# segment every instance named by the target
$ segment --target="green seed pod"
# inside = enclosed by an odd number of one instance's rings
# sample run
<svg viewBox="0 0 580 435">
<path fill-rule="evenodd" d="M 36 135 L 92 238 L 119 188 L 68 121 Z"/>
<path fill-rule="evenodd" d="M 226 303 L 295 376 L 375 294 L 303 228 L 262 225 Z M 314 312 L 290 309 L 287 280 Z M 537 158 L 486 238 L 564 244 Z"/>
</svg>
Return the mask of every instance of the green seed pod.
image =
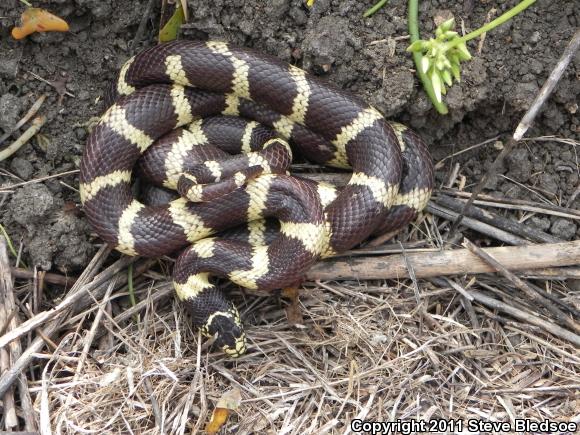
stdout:
<svg viewBox="0 0 580 435">
<path fill-rule="evenodd" d="M 430 77 L 435 95 L 438 102 L 442 101 L 441 93 L 442 95 L 442 84 L 441 79 L 437 70 L 433 69 L 431 74 Z"/>
<path fill-rule="evenodd" d="M 453 17 L 443 22 L 439 27 L 445 32 L 446 32 L 450 30 L 455 27 L 455 22 L 454 17 Z"/>
<path fill-rule="evenodd" d="M 419 52 L 423 51 L 425 45 L 425 41 L 422 40 L 418 40 L 414 42 L 408 47 L 407 47 L 406 51 L 411 52 Z"/>
<path fill-rule="evenodd" d="M 465 42 L 462 42 L 462 43 L 456 46 L 456 52 L 458 53 L 459 59 L 464 61 L 469 60 L 472 58 L 472 57 L 467 48 Z"/>
<path fill-rule="evenodd" d="M 423 56 L 421 60 L 421 68 L 423 73 L 427 74 L 428 71 L 431 63 L 429 58 L 427 56 Z"/>
<path fill-rule="evenodd" d="M 460 82 L 460 68 L 458 64 L 452 64 L 451 69 L 452 73 L 454 77 L 457 82 Z"/>
<path fill-rule="evenodd" d="M 445 83 L 449 86 L 453 85 L 452 84 L 452 78 L 450 73 L 449 70 L 446 69 L 441 72 L 441 76 Z"/>
</svg>

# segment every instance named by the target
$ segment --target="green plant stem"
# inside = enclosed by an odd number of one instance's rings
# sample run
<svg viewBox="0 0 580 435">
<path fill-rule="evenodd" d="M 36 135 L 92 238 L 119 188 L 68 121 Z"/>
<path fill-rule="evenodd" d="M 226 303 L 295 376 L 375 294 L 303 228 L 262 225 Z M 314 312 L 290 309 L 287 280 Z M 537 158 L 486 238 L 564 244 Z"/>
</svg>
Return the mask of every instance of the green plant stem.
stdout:
<svg viewBox="0 0 580 435">
<path fill-rule="evenodd" d="M 444 115 L 448 113 L 448 108 L 443 102 L 439 102 L 437 99 L 432 85 L 426 74 L 422 70 L 421 63 L 423 56 L 420 52 L 413 52 L 413 57 L 417 72 L 425 90 L 429 97 L 433 105 L 439 113 Z M 412 43 L 420 39 L 420 36 L 418 26 L 418 0 L 409 0 L 408 7 L 408 26 L 411 43 Z"/>
<path fill-rule="evenodd" d="M 21 0 L 19 1 L 29 7 L 32 7 L 32 4 L 25 0 Z"/>
<path fill-rule="evenodd" d="M 537 1 L 535 0 L 523 0 L 517 5 L 499 17 L 489 23 L 462 37 L 456 39 L 451 42 L 447 43 L 448 48 L 454 47 L 463 42 L 466 42 L 475 38 L 482 34 L 487 32 L 504 23 L 530 6 Z"/>
<path fill-rule="evenodd" d="M 375 5 L 368 9 L 364 12 L 363 17 L 369 17 L 371 16 L 384 6 L 388 1 L 389 0 L 380 0 L 380 1 L 375 4 Z"/>
</svg>

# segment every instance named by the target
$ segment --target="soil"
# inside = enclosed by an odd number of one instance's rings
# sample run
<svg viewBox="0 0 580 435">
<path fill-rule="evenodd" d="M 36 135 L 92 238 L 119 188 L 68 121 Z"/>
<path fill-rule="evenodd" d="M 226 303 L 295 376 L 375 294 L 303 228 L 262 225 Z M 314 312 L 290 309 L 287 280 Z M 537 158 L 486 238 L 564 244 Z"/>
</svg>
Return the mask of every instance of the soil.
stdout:
<svg viewBox="0 0 580 435">
<path fill-rule="evenodd" d="M 182 31 L 182 38 L 221 39 L 275 55 L 362 96 L 386 115 L 416 129 L 429 143 L 435 161 L 499 135 L 504 142 L 533 100 L 580 23 L 580 8 L 575 0 L 557 2 L 541 0 L 508 23 L 488 34 L 478 54 L 479 39 L 468 44 L 475 58 L 463 67 L 462 82 L 452 87 L 446 98 L 451 114 L 440 117 L 431 106 L 417 80 L 407 48 L 406 0 L 393 0 L 370 19 L 361 16 L 371 2 L 354 0 L 317 0 L 310 10 L 303 0 L 248 0 L 244 2 L 189 0 L 191 19 Z M 25 6 L 18 0 L 4 0 L 0 6 L 0 134 L 11 129 L 37 98 L 45 93 L 48 97 L 40 112 L 49 118 L 39 135 L 0 166 L 0 220 L 18 249 L 21 244 L 26 264 L 70 273 L 83 268 L 91 257 L 98 242 L 80 212 L 77 174 L 64 175 L 14 188 L 21 183 L 77 169 L 90 122 L 104 110 L 103 95 L 118 70 L 132 53 L 156 43 L 159 11 L 154 8 L 141 41 L 135 48 L 131 45 L 148 1 L 76 0 L 34 1 L 35 6 L 47 8 L 70 22 L 70 32 L 35 34 L 22 41 L 14 41 L 9 33 Z M 511 155 L 499 174 L 487 187 L 490 194 L 530 200 L 547 201 L 578 209 L 580 198 L 572 199 L 580 181 L 576 147 L 560 140 L 524 141 Z M 579 141 L 580 121 L 577 114 L 580 89 L 580 56 L 578 52 L 527 136 L 550 136 Z M 436 20 L 451 14 L 466 32 L 474 29 L 512 7 L 517 1 L 472 0 L 460 1 L 438 0 L 420 3 L 422 34 L 431 35 Z M 499 142 L 495 141 L 447 160 L 437 173 L 438 183 L 445 181 L 456 162 L 467 181 L 467 188 L 477 182 L 498 153 Z M 537 216 L 526 221 L 566 240 L 580 236 L 576 223 L 562 218 Z M 7 143 L 19 135 L 18 130 Z"/>
</svg>

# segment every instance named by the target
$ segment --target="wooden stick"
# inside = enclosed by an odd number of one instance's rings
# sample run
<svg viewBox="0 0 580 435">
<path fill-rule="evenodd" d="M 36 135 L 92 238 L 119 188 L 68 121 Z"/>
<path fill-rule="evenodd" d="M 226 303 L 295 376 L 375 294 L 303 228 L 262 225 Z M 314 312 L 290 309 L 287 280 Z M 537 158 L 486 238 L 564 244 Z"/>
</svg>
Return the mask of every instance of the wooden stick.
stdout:
<svg viewBox="0 0 580 435">
<path fill-rule="evenodd" d="M 328 260 L 315 264 L 306 274 L 307 280 L 359 280 L 409 278 L 405 260 L 402 255 L 393 255 L 361 258 Z M 574 265 L 580 264 L 580 240 L 554 244 L 530 245 L 524 246 L 491 248 L 483 250 L 498 260 L 507 269 L 513 271 L 528 271 L 536 269 Z M 413 267 L 417 278 L 422 278 L 446 275 L 489 273 L 498 271 L 466 249 L 435 252 L 417 253 L 406 253 L 407 259 Z"/>
<path fill-rule="evenodd" d="M 494 239 L 502 241 L 511 245 L 528 245 L 528 241 L 520 237 L 489 224 L 469 217 L 464 217 L 462 221 L 463 225 L 480 233 L 488 236 Z M 460 213 L 455 212 L 430 201 L 425 209 L 432 214 L 443 218 L 450 221 L 456 220 Z"/>
<path fill-rule="evenodd" d="M 576 220 L 580 220 L 580 211 L 551 204 L 541 204 L 532 201 L 510 198 L 498 198 L 488 195 L 480 194 L 477 200 L 474 200 L 473 204 L 489 207 L 528 211 L 530 212 L 551 215 Z M 469 192 L 461 191 L 454 189 L 438 189 L 435 194 L 443 194 L 456 196 L 462 198 L 469 198 L 474 195 Z"/>
<path fill-rule="evenodd" d="M 8 257 L 6 239 L 0 235 L 0 325 L 6 324 L 8 331 L 13 319 L 14 308 L 10 305 L 7 294 L 12 292 L 12 281 Z M 6 430 L 10 431 L 15 429 L 18 425 L 18 421 L 14 396 L 14 390 L 11 388 L 2 394 L 4 413 L 4 426 Z M 10 356 L 9 349 L 0 349 L 0 371 L 4 372 L 10 369 Z"/>
<path fill-rule="evenodd" d="M 64 276 L 59 274 L 51 273 L 44 273 L 44 282 L 59 285 L 67 288 L 73 285 L 76 281 L 78 277 L 70 276 Z M 34 279 L 35 275 L 35 272 L 23 268 L 11 267 L 12 277 L 20 279 Z"/>
<path fill-rule="evenodd" d="M 520 273 L 520 277 L 528 279 L 543 279 L 559 280 L 576 279 L 580 280 L 580 268 L 576 267 L 558 267 L 556 268 L 547 268 L 534 270 L 523 273 Z"/>
<path fill-rule="evenodd" d="M 17 151 L 33 137 L 42 127 L 46 123 L 47 119 L 46 117 L 42 115 L 34 119 L 30 127 L 17 139 L 10 145 L 1 151 L 0 152 L 0 162 L 6 159 Z"/>
<path fill-rule="evenodd" d="M 36 114 L 46 99 L 48 94 L 42 94 L 35 102 L 28 111 L 17 123 L 13 128 L 7 131 L 4 135 L 0 137 L 0 145 L 7 139 L 16 131 L 22 127 L 26 123 Z"/>
<path fill-rule="evenodd" d="M 491 255 L 472 243 L 468 239 L 464 239 L 464 246 L 482 259 L 491 266 L 498 270 L 499 273 L 511 282 L 514 286 L 520 290 L 533 302 L 542 306 L 549 311 L 562 326 L 568 327 L 580 334 L 580 326 L 571 319 L 549 300 L 531 288 L 522 280 L 505 268 L 501 262 L 497 260 Z"/>
<path fill-rule="evenodd" d="M 505 303 L 485 295 L 483 293 L 476 291 L 469 291 L 474 300 L 489 307 L 506 313 L 522 321 L 539 327 L 544 330 L 577 346 L 580 347 L 580 336 L 572 332 L 558 326 L 539 317 L 527 312 L 523 312 Z"/>
<path fill-rule="evenodd" d="M 513 219 L 506 218 L 495 213 L 477 207 L 473 206 L 465 212 L 465 216 L 471 218 L 476 219 L 484 223 L 516 235 L 527 239 L 533 242 L 544 243 L 555 243 L 562 242 L 563 240 L 537 229 L 522 224 Z M 464 202 L 444 195 L 440 195 L 431 200 L 436 204 L 447 208 L 455 212 L 459 212 L 463 209 Z M 465 218 L 462 224 L 466 225 Z"/>
<path fill-rule="evenodd" d="M 4 237 L 0 237 L 0 301 L 4 298 L 4 309 L 11 312 L 6 326 L 10 329 L 16 329 L 21 323 L 18 313 L 14 293 L 12 278 L 10 275 L 10 267 L 6 250 L 7 246 L 6 241 Z M 28 383 L 25 373 L 19 373 L 17 386 L 20 399 L 20 404 L 26 430 L 32 432 L 37 430 L 38 426 L 36 418 L 37 415 L 33 408 L 32 401 L 28 387 Z M 10 343 L 10 361 L 15 361 L 19 359 L 22 354 L 22 345 L 20 340 L 15 340 Z"/>
</svg>

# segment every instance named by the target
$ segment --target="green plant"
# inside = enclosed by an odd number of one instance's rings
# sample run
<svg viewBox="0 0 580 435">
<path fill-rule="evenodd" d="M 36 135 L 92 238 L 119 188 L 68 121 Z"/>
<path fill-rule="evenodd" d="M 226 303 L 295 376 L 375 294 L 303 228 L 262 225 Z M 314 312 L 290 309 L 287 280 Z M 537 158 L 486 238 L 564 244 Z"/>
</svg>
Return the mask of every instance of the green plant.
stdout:
<svg viewBox="0 0 580 435">
<path fill-rule="evenodd" d="M 427 40 L 420 39 L 418 25 L 418 0 L 409 0 L 408 15 L 408 26 L 412 44 L 406 50 L 412 52 L 418 75 L 422 82 L 424 87 L 434 106 L 442 114 L 446 114 L 448 110 L 442 99 L 442 95 L 446 94 L 447 86 L 451 86 L 454 79 L 460 82 L 460 63 L 471 59 L 472 57 L 467 47 L 467 42 L 504 23 L 533 4 L 537 0 L 523 0 L 513 8 L 496 19 L 476 30 L 466 35 L 461 37 L 453 30 L 455 23 L 453 18 L 442 23 L 437 27 L 434 38 Z"/>
<path fill-rule="evenodd" d="M 385 5 L 388 1 L 389 0 L 379 0 L 375 5 L 368 9 L 364 12 L 363 17 L 369 17 L 371 16 Z"/>
</svg>

